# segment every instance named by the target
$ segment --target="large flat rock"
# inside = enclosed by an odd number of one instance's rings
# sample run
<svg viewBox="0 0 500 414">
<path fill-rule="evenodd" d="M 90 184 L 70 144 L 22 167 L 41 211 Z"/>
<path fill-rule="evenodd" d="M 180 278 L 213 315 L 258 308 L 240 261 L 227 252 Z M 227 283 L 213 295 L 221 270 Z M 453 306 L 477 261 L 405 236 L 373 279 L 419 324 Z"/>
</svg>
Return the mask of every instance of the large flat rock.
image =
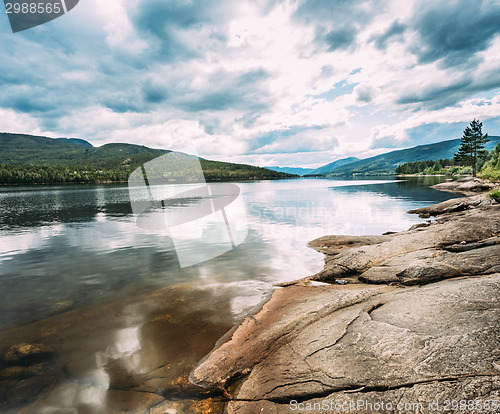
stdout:
<svg viewBox="0 0 500 414">
<path fill-rule="evenodd" d="M 499 402 L 500 398 L 500 376 L 477 376 L 430 382 L 381 391 L 335 392 L 324 397 L 301 400 L 291 400 L 286 403 L 275 403 L 267 400 L 255 401 L 233 401 L 228 404 L 226 414 L 253 414 L 257 413 L 276 414 L 288 414 L 292 412 L 317 413 L 352 413 L 375 414 L 387 413 L 408 414 L 435 414 L 440 412 L 476 414 L 491 414 L 500 412 Z"/>
<path fill-rule="evenodd" d="M 292 286 L 276 290 L 269 301 L 260 311 L 237 327 L 191 374 L 190 379 L 198 385 L 221 387 L 233 401 L 228 406 L 229 412 L 247 413 L 256 412 L 290 412 L 290 400 L 315 402 L 327 399 L 338 401 L 355 401 L 361 398 L 373 401 L 384 399 L 388 402 L 427 402 L 457 398 L 467 390 L 475 397 L 498 398 L 500 370 L 500 273 L 482 277 L 453 279 L 418 287 L 404 288 L 389 286 L 349 285 L 341 286 Z"/>
</svg>

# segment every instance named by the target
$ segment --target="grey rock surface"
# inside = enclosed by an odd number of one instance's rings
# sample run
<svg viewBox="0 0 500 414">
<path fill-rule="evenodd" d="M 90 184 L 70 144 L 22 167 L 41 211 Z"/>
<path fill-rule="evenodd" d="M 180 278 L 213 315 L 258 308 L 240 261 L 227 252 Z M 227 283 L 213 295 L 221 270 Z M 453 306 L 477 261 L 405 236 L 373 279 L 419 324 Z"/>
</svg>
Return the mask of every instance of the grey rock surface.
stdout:
<svg viewBox="0 0 500 414">
<path fill-rule="evenodd" d="M 191 380 L 200 385 L 221 387 L 234 400 L 229 412 L 251 412 L 248 403 L 270 404 L 279 412 L 286 412 L 279 406 L 284 404 L 287 411 L 291 400 L 304 401 L 329 398 L 351 399 L 355 393 L 365 396 L 369 393 L 375 398 L 378 394 L 385 395 L 386 401 L 398 402 L 406 394 L 414 395 L 416 401 L 434 401 L 439 396 L 445 399 L 459 394 L 457 390 L 474 380 L 484 378 L 487 383 L 494 381 L 491 393 L 480 387 L 485 398 L 492 398 L 499 393 L 498 380 L 500 376 L 500 305 L 500 273 L 478 278 L 465 278 L 443 281 L 422 287 L 402 288 L 383 286 L 367 286 L 361 290 L 357 285 L 315 287 L 293 286 L 276 290 L 270 301 L 251 319 L 246 319 L 221 346 L 212 352 L 191 374 Z M 430 385 L 450 383 L 439 392 Z"/>
<path fill-rule="evenodd" d="M 288 414 L 292 412 L 323 413 L 352 413 L 375 414 L 387 413 L 410 414 L 434 414 L 441 412 L 476 414 L 496 413 L 500 411 L 499 403 L 500 397 L 500 376 L 477 376 L 430 382 L 381 391 L 336 392 L 330 394 L 325 397 L 315 398 L 302 401 L 292 401 L 285 404 L 280 404 L 265 400 L 251 402 L 233 401 L 229 403 L 226 412 L 228 414 L 253 414 L 262 412 L 268 414 Z"/>
<path fill-rule="evenodd" d="M 456 180 L 448 180 L 442 183 L 437 184 L 431 187 L 443 191 L 448 191 L 467 195 L 471 195 L 490 190 L 495 188 L 495 184 L 490 181 L 475 177 L 466 177 Z"/>
</svg>

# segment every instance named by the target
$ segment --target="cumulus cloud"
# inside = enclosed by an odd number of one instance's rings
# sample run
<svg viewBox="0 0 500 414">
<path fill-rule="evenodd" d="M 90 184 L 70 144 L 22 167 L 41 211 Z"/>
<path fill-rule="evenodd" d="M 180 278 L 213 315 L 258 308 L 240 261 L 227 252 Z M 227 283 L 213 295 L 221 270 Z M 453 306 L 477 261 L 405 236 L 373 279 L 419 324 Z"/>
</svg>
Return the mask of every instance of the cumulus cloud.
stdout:
<svg viewBox="0 0 500 414">
<path fill-rule="evenodd" d="M 402 40 L 402 36 L 406 30 L 407 26 L 398 21 L 394 21 L 386 30 L 379 34 L 374 35 L 371 39 L 374 43 L 378 50 L 385 50 L 389 42 L 393 41 Z"/>
<path fill-rule="evenodd" d="M 329 131 L 323 126 L 313 126 L 311 127 L 290 127 L 286 128 L 281 131 L 275 131 L 257 138 L 250 143 L 249 148 L 251 153 L 260 154 L 292 153 L 301 152 L 314 152 L 326 150 L 331 150 L 338 146 L 338 140 L 336 137 L 329 135 Z"/>
<path fill-rule="evenodd" d="M 349 47 L 354 45 L 357 33 L 357 30 L 353 27 L 346 27 L 341 29 L 335 29 L 328 32 L 325 36 L 326 43 L 328 44 L 328 51 L 334 51 L 340 49 L 346 49 Z"/>
<path fill-rule="evenodd" d="M 370 103 L 374 98 L 377 92 L 377 89 L 371 85 L 367 83 L 362 83 L 364 84 L 357 85 L 354 89 L 354 93 L 356 96 L 356 101 L 362 104 L 365 103 Z"/>
</svg>

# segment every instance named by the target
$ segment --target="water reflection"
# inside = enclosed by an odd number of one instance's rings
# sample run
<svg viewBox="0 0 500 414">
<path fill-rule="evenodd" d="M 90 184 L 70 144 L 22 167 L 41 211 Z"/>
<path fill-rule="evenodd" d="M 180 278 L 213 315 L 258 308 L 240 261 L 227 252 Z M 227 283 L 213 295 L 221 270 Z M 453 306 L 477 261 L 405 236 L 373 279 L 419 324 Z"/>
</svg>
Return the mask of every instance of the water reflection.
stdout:
<svg viewBox="0 0 500 414">
<path fill-rule="evenodd" d="M 100 213 L 113 217 L 122 217 L 131 213 L 130 203 L 127 202 L 127 187 L 123 185 L 97 186 L 93 185 L 83 186 L 71 186 L 4 187 L 0 189 L 0 231 L 19 230 L 42 226 L 53 225 L 59 223 L 78 223 L 94 221 Z"/>
<path fill-rule="evenodd" d="M 188 382 L 188 374 L 197 362 L 210 350 L 213 345 L 234 323 L 229 296 L 222 296 L 214 289 L 200 289 L 193 286 L 184 288 L 163 288 L 141 295 L 131 295 L 120 300 L 99 302 L 19 328 L 3 332 L 0 338 L 0 350 L 12 343 L 41 341 L 56 350 L 59 371 L 58 380 L 55 385 L 48 384 L 43 393 L 43 398 L 33 401 L 36 397 L 26 386 L 17 396 L 23 403 L 30 403 L 24 411 L 49 413 L 70 412 L 110 413 L 115 412 L 144 412 L 149 405 L 165 400 L 171 401 L 186 400 L 187 405 L 209 397 L 221 400 L 220 392 L 216 390 L 203 391 Z M 16 407 L 12 404 L 2 407 L 2 412 L 13 413 L 23 412 L 21 403 Z M 10 383 L 4 384 L 0 377 L 0 387 L 10 388 Z M 177 413 L 189 413 L 196 412 L 187 408 Z"/>
<path fill-rule="evenodd" d="M 0 191 L 0 203 L 3 207 L 0 222 L 0 289 L 2 296 L 0 303 L 0 329 L 31 322 L 43 317 L 76 308 L 104 295 L 117 295 L 127 286 L 133 286 L 139 293 L 155 286 L 172 285 L 200 280 L 203 284 L 220 286 L 230 283 L 256 283 L 250 296 L 257 300 L 267 289 L 260 286 L 293 279 L 319 271 L 322 265 L 321 255 L 305 247 L 308 241 L 326 234 L 380 234 L 388 230 L 395 231 L 403 230 L 420 221 L 418 217 L 405 214 L 406 210 L 450 198 L 454 195 L 429 189 L 414 181 L 345 181 L 311 179 L 301 180 L 247 183 L 239 184 L 245 199 L 250 230 L 246 242 L 231 251 L 197 266 L 180 269 L 170 236 L 138 228 L 129 213 L 128 194 L 125 186 L 50 187 L 46 189 L 26 187 Z M 243 302 L 250 304 L 251 300 L 242 298 L 235 308 L 237 315 L 244 311 Z"/>
</svg>

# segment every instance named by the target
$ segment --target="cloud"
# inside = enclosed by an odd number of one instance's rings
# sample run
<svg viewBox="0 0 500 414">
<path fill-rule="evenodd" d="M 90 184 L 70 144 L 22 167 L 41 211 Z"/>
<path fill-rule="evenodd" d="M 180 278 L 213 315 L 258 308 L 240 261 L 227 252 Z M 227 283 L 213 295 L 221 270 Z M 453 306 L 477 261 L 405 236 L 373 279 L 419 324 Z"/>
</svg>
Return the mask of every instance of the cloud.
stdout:
<svg viewBox="0 0 500 414">
<path fill-rule="evenodd" d="M 377 93 L 377 89 L 371 85 L 367 83 L 362 83 L 364 84 L 357 85 L 354 89 L 353 91 L 356 97 L 356 101 L 363 104 L 364 103 L 370 103 L 374 98 Z"/>
<path fill-rule="evenodd" d="M 382 136 L 374 135 L 370 149 L 375 149 L 379 148 L 388 149 L 395 149 L 402 148 L 405 144 L 405 140 L 399 140 L 396 136 L 392 135 L 380 135 Z"/>
<path fill-rule="evenodd" d="M 465 0 L 456 0 L 449 2 L 441 2 L 429 1 L 423 6 L 419 2 L 415 10 L 416 18 L 412 28 L 418 33 L 418 41 L 413 48 L 421 63 L 428 63 L 442 60 L 443 67 L 450 67 L 465 62 L 478 52 L 486 50 L 492 40 L 500 31 L 500 4 L 496 2 L 481 1 L 477 2 L 472 2 Z"/>
<path fill-rule="evenodd" d="M 381 12 L 384 8 L 384 2 L 377 0 L 353 0 L 349 1 L 343 0 L 332 1 L 328 0 L 302 0 L 298 2 L 298 6 L 293 16 L 294 19 L 310 24 L 325 23 L 334 23 L 336 24 L 355 21 L 359 23 L 366 23 L 372 20 L 375 15 Z"/>
<path fill-rule="evenodd" d="M 420 91 L 412 91 L 411 93 L 403 95 L 396 101 L 401 104 L 406 104 L 428 102 L 439 100 L 439 106 L 446 106 L 454 103 L 462 96 L 468 92 L 467 89 L 472 83 L 472 79 L 468 77 L 465 77 L 449 84 L 443 84 L 442 82 L 425 84 Z"/>
<path fill-rule="evenodd" d="M 29 115 L 25 114 L 21 114 L 11 109 L 4 109 L 0 108 L 0 132 L 23 132 L 27 130 L 31 131 L 34 135 L 39 134 L 42 132 L 39 128 L 36 120 Z"/>
<path fill-rule="evenodd" d="M 494 91 L 500 88 L 500 66 L 496 60 L 495 56 L 500 50 L 500 41 L 496 41 L 495 47 L 490 48 L 491 53 L 485 54 L 481 64 L 474 68 L 461 71 L 453 69 L 435 72 L 435 78 L 422 80 L 416 85 L 407 85 L 406 90 L 402 91 L 396 101 L 399 104 L 416 106 L 421 109 L 439 110 L 451 106 L 456 105 L 462 101 L 479 93 L 484 93 L 490 91 Z"/>
<path fill-rule="evenodd" d="M 143 98 L 146 103 L 150 103 L 155 104 L 160 103 L 166 100 L 169 96 L 168 91 L 162 86 L 164 85 L 156 84 L 150 80 L 143 83 L 142 90 Z"/>
<path fill-rule="evenodd" d="M 250 153 L 259 154 L 294 153 L 295 152 L 315 152 L 325 150 L 331 150 L 336 147 L 339 143 L 337 138 L 330 135 L 325 126 L 317 125 L 318 126 L 305 127 L 299 126 L 289 127 L 281 131 L 277 131 L 252 139 L 249 147 Z"/>
<path fill-rule="evenodd" d="M 152 0 L 150 1 L 141 1 L 132 18 L 133 23 L 137 32 L 147 37 L 152 35 L 153 41 L 149 43 L 154 46 L 156 58 L 160 60 L 169 61 L 189 60 L 202 56 L 206 45 L 209 46 L 216 42 L 222 47 L 226 40 L 227 27 L 231 17 L 237 12 L 237 3 L 226 0 L 220 1 L 211 0 L 195 1 L 172 1 Z"/>
<path fill-rule="evenodd" d="M 427 112 L 423 111 L 418 112 L 398 123 L 379 125 L 371 129 L 370 148 L 383 148 L 406 147 L 461 137 L 464 128 L 472 119 L 479 118 L 485 125 L 485 131 L 492 135 L 499 135 L 498 129 L 486 131 L 486 126 L 498 127 L 500 123 L 500 93 L 496 93 L 491 99 L 483 98 L 474 98 L 462 101 L 459 105 L 452 106 L 436 111 Z"/>
<path fill-rule="evenodd" d="M 390 40 L 394 41 L 395 40 L 402 40 L 402 36 L 408 27 L 400 22 L 401 21 L 396 20 L 381 34 L 374 35 L 370 40 L 374 42 L 377 49 L 381 50 L 385 50 Z"/>
<path fill-rule="evenodd" d="M 356 37 L 361 28 L 367 26 L 374 18 L 378 14 L 384 9 L 384 3 L 378 0 L 369 1 L 369 0 L 338 1 L 318 0 L 303 0 L 298 2 L 297 8 L 293 16 L 294 20 L 301 23 L 305 23 L 314 27 L 316 32 L 316 42 L 319 47 L 324 44 L 329 52 L 340 50 L 345 50 L 350 47 L 354 47 L 356 43 Z"/>
<path fill-rule="evenodd" d="M 346 27 L 341 29 L 329 31 L 325 36 L 325 40 L 328 45 L 328 51 L 333 51 L 341 49 L 346 49 L 354 44 L 356 39 L 357 31 L 354 27 Z"/>
<path fill-rule="evenodd" d="M 241 72 L 228 72 L 221 70 L 215 72 L 202 81 L 201 87 L 192 86 L 190 90 L 185 91 L 185 96 L 178 100 L 178 105 L 186 111 L 190 112 L 213 111 L 219 111 L 233 109 L 238 109 L 248 111 L 261 111 L 269 107 L 271 103 L 264 85 L 270 74 L 262 68 Z"/>
<path fill-rule="evenodd" d="M 394 130 L 382 128 L 376 131 L 372 137 L 372 143 L 371 148 L 375 149 L 377 148 L 392 149 L 415 146 L 417 145 L 435 142 L 433 137 L 438 136 L 442 138 L 440 140 L 454 139 L 461 137 L 460 132 L 467 123 L 461 122 L 443 123 L 432 122 L 400 130 Z M 395 132 L 395 135 L 383 135 L 384 132 L 387 133 Z"/>
</svg>

